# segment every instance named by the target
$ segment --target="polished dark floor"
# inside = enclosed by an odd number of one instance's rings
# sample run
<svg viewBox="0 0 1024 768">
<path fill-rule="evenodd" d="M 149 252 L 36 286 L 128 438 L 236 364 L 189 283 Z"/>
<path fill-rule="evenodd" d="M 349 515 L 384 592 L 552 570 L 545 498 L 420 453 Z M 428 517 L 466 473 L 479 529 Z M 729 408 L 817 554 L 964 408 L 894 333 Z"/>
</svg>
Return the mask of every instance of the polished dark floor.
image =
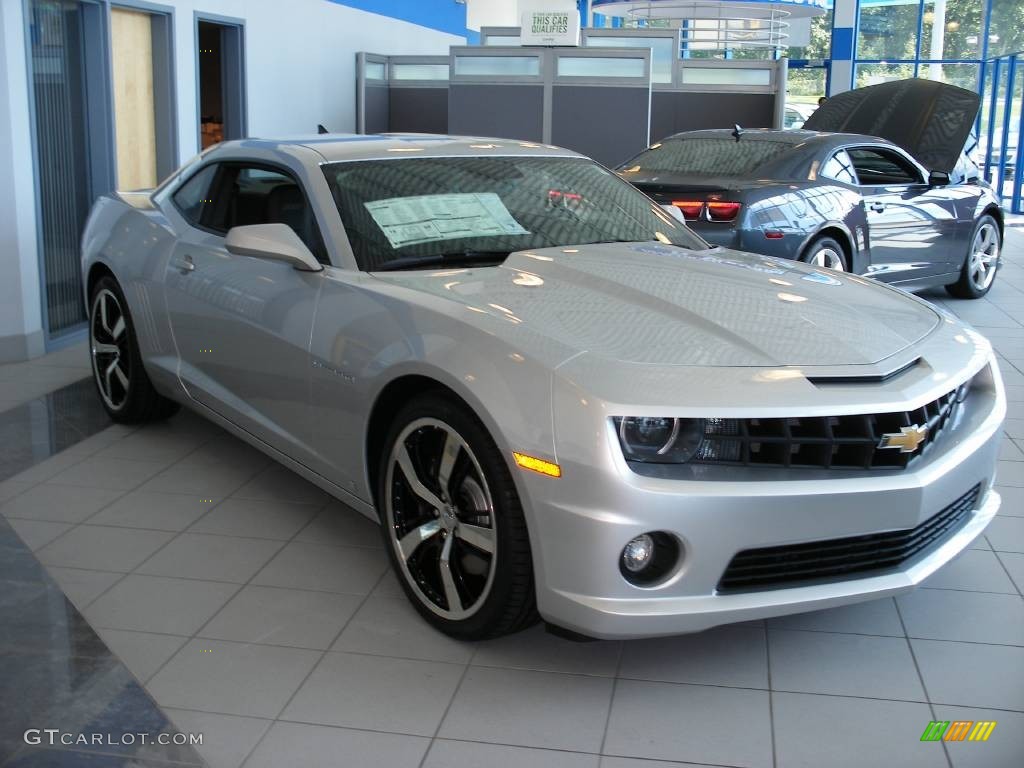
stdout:
<svg viewBox="0 0 1024 768">
<path fill-rule="evenodd" d="M 206 765 L 190 746 L 143 744 L 141 734 L 155 742 L 159 734 L 177 734 L 177 730 L 118 658 L 114 656 L 2 516 L 0 519 L 0 765 L 4 768 L 52 767 L 119 768 L 179 765 L 200 766 Z M 0 414 L 0 480 L 6 479 L 111 425 L 98 402 L 90 380 L 82 380 Z M 26 743 L 26 730 L 60 729 L 55 748 L 48 747 L 48 734 L 39 733 L 39 744 Z M 79 744 L 60 745 L 61 739 Z M 89 743 L 100 737 L 103 743 Z"/>
</svg>

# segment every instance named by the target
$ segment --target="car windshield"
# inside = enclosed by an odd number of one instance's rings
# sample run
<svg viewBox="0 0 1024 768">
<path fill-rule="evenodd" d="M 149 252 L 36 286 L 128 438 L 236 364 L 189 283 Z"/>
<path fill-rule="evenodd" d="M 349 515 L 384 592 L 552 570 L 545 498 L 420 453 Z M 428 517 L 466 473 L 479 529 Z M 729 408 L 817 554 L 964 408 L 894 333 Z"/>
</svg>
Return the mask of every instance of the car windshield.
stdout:
<svg viewBox="0 0 1024 768">
<path fill-rule="evenodd" d="M 720 176 L 746 176 L 754 173 L 772 159 L 792 148 L 792 142 L 754 139 L 741 137 L 739 141 L 730 137 L 699 137 L 670 139 L 654 145 L 624 165 L 621 170 L 633 173 L 676 173 Z"/>
<path fill-rule="evenodd" d="M 697 250 L 708 246 L 671 215 L 609 171 L 587 159 L 566 157 L 505 156 L 501 157 L 428 157 L 324 164 L 323 168 L 359 266 L 364 271 L 423 268 L 446 264 L 499 264 L 513 251 L 608 242 L 658 241 Z"/>
</svg>

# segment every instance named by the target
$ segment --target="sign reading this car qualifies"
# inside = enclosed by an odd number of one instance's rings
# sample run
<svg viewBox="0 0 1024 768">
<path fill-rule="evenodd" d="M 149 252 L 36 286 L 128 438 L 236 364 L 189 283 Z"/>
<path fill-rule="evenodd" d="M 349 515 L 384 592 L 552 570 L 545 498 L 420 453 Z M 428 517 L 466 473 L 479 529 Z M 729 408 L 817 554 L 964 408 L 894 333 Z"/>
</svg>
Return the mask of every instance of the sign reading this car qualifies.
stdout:
<svg viewBox="0 0 1024 768">
<path fill-rule="evenodd" d="M 521 41 L 522 45 L 561 46 L 575 46 L 579 44 L 580 30 L 580 17 L 575 2 L 554 2 L 549 0 L 538 7 L 523 10 L 521 17 Z"/>
</svg>

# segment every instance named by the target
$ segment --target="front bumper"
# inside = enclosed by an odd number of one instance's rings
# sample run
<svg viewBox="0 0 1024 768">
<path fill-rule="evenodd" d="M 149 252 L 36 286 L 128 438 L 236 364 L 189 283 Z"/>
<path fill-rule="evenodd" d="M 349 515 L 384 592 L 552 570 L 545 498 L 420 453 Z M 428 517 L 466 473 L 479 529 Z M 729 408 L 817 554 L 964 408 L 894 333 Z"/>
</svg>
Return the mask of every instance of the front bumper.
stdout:
<svg viewBox="0 0 1024 768">
<path fill-rule="evenodd" d="M 562 463 L 563 479 L 529 478 L 530 523 L 541 615 L 551 623 L 597 638 L 634 638 L 697 632 L 718 625 L 831 607 L 903 593 L 915 587 L 971 544 L 996 514 L 1001 498 L 992 489 L 1006 401 L 998 384 L 930 454 L 906 470 L 865 472 L 772 470 L 718 467 L 697 468 L 690 480 L 643 476 L 631 471 L 624 462 Z M 720 593 L 716 587 L 734 555 L 743 550 L 835 539 L 916 528 L 976 486 L 981 486 L 973 510 L 953 530 L 898 567 L 835 580 L 743 592 Z M 618 565 L 622 547 L 636 535 L 659 530 L 675 536 L 683 547 L 680 564 L 665 581 L 651 588 L 632 586 L 622 576 Z"/>
</svg>

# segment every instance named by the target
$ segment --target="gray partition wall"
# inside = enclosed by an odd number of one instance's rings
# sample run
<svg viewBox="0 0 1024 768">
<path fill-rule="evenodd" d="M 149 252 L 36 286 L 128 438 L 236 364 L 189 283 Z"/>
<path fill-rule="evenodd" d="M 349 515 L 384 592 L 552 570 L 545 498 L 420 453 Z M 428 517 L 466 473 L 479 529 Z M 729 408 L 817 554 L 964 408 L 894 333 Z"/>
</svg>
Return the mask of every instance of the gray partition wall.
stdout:
<svg viewBox="0 0 1024 768">
<path fill-rule="evenodd" d="M 367 134 L 386 132 L 390 129 L 390 98 L 388 76 L 388 56 L 361 52 L 356 54 L 356 129 L 358 133 Z"/>
<path fill-rule="evenodd" d="M 576 48 L 485 47 L 460 47 L 452 48 L 448 128 L 454 134 L 491 136 L 560 145 L 583 153 L 609 165 L 617 164 L 648 146 L 650 103 L 650 51 L 646 49 L 601 51 Z"/>
<path fill-rule="evenodd" d="M 449 57 L 439 56 L 389 56 L 389 89 L 390 95 L 389 116 L 389 130 L 393 132 L 431 133 L 448 134 Z"/>
</svg>

